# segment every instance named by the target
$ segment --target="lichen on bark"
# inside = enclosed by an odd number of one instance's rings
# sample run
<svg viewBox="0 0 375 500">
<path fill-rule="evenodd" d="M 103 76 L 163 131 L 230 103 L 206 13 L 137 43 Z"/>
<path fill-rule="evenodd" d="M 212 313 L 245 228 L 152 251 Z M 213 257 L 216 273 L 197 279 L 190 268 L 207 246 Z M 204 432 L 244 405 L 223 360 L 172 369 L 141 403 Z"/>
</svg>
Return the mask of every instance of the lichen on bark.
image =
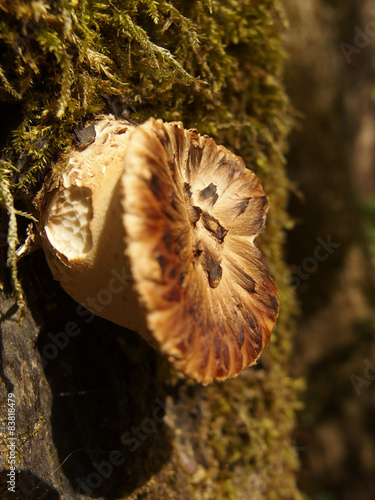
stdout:
<svg viewBox="0 0 375 500">
<path fill-rule="evenodd" d="M 248 167 L 258 174 L 271 202 L 267 228 L 259 243 L 279 290 L 281 309 L 279 320 L 270 345 L 255 368 L 248 370 L 235 380 L 203 389 L 181 379 L 152 351 L 133 357 L 147 364 L 146 381 L 154 376 L 152 393 L 166 401 L 166 430 L 147 443 L 145 474 L 127 464 L 128 495 L 156 498 L 246 498 L 248 491 L 255 491 L 259 498 L 299 498 L 293 475 L 299 462 L 290 441 L 301 382 L 290 378 L 288 367 L 291 351 L 295 305 L 287 268 L 282 257 L 284 231 L 291 225 L 286 211 L 289 183 L 283 166 L 286 138 L 292 122 L 290 106 L 282 84 L 283 53 L 281 34 L 287 24 L 280 0 L 220 0 L 216 1 L 114 0 L 110 2 L 66 0 L 4 0 L 0 5 L 0 111 L 3 118 L 0 141 L 1 153 L 1 232 L 8 235 L 8 256 L 11 262 L 13 283 L 21 306 L 23 301 L 15 265 L 17 238 L 24 239 L 23 212 L 33 212 L 31 200 L 43 183 L 44 176 L 67 158 L 77 130 L 97 113 L 108 113 L 140 123 L 152 116 L 168 121 L 181 120 L 186 128 L 196 128 L 243 157 Z M 31 371 L 25 370 L 23 383 L 26 388 L 36 363 L 42 394 L 34 390 L 36 404 L 48 423 L 42 433 L 49 446 L 57 448 L 57 454 L 46 453 L 52 465 L 60 466 L 69 450 L 53 444 L 53 436 L 61 432 L 61 413 L 52 389 L 57 375 L 51 365 L 43 372 L 37 351 L 32 360 L 22 352 Z M 42 257 L 32 257 L 24 263 L 20 274 L 26 293 L 30 326 L 30 310 L 38 319 L 32 330 L 42 329 L 38 346 L 43 351 L 47 325 L 51 328 L 51 312 L 59 309 L 56 297 L 66 302 L 64 308 L 71 316 L 77 307 L 48 280 L 39 291 L 42 298 L 35 299 L 35 289 L 28 284 L 34 266 L 48 274 Z M 117 403 L 120 417 L 134 399 L 139 403 L 139 413 L 114 427 L 120 429 L 152 411 L 135 389 L 128 380 L 123 400 Z M 77 487 L 68 462 L 63 469 L 64 481 L 49 480 L 47 464 L 36 473 L 29 461 L 21 466 L 61 493 L 68 487 Z M 121 347 L 147 349 L 129 334 L 121 341 L 117 330 L 100 321 L 95 328 L 114 331 L 112 341 Z M 8 372 L 5 358 L 3 374 L 19 392 L 23 390 L 13 371 Z M 155 445 L 160 445 L 161 435 L 172 450 L 157 457 Z M 88 469 L 82 466 L 79 477 L 87 479 Z M 64 359 L 63 373 L 70 360 L 59 354 L 58 361 Z M 82 446 L 88 448 L 91 441 L 85 434 Z M 51 404 L 59 418 L 51 419 Z M 116 394 L 121 395 L 122 383 L 116 385 Z M 103 494 L 113 494 L 107 483 Z M 28 452 L 35 449 L 30 438 Z M 44 289 L 54 290 L 48 298 Z M 124 359 L 129 365 L 129 354 L 124 354 Z M 16 218 L 21 226 L 17 234 Z M 30 347 L 22 343 L 20 350 Z M 144 479 L 136 481 L 132 474 Z"/>
</svg>

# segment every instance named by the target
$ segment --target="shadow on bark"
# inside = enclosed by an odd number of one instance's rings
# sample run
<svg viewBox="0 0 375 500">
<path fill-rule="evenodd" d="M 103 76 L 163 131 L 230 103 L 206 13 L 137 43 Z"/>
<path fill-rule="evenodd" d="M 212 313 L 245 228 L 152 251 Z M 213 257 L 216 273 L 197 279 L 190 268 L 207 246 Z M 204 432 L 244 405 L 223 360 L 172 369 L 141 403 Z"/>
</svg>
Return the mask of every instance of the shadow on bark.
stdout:
<svg viewBox="0 0 375 500">
<path fill-rule="evenodd" d="M 21 329 L 13 319 L 10 323 L 5 313 L 2 321 L 4 367 L 8 368 L 2 375 L 6 390 L 15 392 L 18 404 L 17 408 L 23 465 L 16 488 L 20 492 L 23 476 L 40 477 L 39 483 L 43 485 L 43 478 L 48 484 L 50 477 L 57 493 L 53 496 L 51 484 L 42 491 L 37 479 L 30 483 L 31 498 L 57 498 L 60 493 L 70 494 L 72 498 L 123 498 L 147 482 L 169 460 L 172 448 L 163 419 L 165 411 L 165 398 L 157 376 L 158 357 L 156 353 L 136 334 L 93 315 L 82 309 L 52 280 L 41 251 L 27 257 L 20 268 L 29 309 L 34 316 L 33 320 L 27 317 Z M 41 327 L 38 335 L 38 323 Z"/>
<path fill-rule="evenodd" d="M 26 498 L 36 498 L 42 500 L 59 500 L 60 496 L 57 490 L 46 483 L 37 476 L 28 471 L 22 470 L 16 477 L 17 489 L 15 493 L 8 491 L 7 484 L 9 470 L 5 469 L 0 474 L 0 498 L 4 499 L 23 500 Z"/>
</svg>

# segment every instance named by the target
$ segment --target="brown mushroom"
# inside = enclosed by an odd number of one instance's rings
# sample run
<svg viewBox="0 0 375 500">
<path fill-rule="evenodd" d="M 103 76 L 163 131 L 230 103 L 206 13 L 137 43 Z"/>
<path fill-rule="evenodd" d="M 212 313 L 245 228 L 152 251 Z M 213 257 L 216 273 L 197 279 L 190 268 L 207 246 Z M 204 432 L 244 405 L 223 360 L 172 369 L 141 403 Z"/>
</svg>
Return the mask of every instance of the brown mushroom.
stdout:
<svg viewBox="0 0 375 500">
<path fill-rule="evenodd" d="M 269 203 L 255 174 L 247 170 L 242 160 L 206 136 L 200 136 L 196 130 L 185 130 L 181 123 L 167 123 L 151 119 L 139 127 L 108 117 L 95 122 L 96 138 L 89 146 L 73 151 L 59 187 L 47 201 L 42 220 L 42 240 L 47 259 L 54 276 L 74 299 L 98 315 L 138 332 L 152 345 L 169 359 L 175 369 L 203 384 L 236 376 L 245 368 L 254 363 L 268 342 L 278 314 L 277 292 L 259 250 L 253 244 L 254 239 L 264 227 Z"/>
</svg>

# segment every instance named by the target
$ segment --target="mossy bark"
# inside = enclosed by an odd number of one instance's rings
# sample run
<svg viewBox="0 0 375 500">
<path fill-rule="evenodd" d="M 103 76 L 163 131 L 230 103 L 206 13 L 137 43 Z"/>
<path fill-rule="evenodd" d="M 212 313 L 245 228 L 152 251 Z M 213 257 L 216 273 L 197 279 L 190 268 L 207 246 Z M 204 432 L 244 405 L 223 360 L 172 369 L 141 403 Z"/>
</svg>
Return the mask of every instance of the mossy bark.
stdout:
<svg viewBox="0 0 375 500">
<path fill-rule="evenodd" d="M 292 379 L 289 374 L 295 307 L 288 271 L 282 257 L 283 233 L 290 224 L 286 211 L 289 183 L 285 174 L 283 154 L 291 121 L 288 101 L 282 85 L 283 52 L 280 38 L 286 22 L 279 0 L 237 2 L 233 0 L 177 2 L 143 0 L 102 2 L 88 1 L 31 2 L 10 0 L 1 3 L 0 60 L 2 132 L 1 179 L 2 233 L 8 237 L 12 274 L 5 270 L 6 254 L 2 255 L 1 327 L 2 331 L 2 419 L 6 409 L 5 400 L 7 392 L 15 393 L 18 467 L 17 486 L 20 497 L 39 498 L 220 498 L 299 499 L 294 476 L 299 461 L 291 437 L 301 381 Z M 182 120 L 186 127 L 195 127 L 242 156 L 249 167 L 257 173 L 272 203 L 266 231 L 258 241 L 280 292 L 281 311 L 276 330 L 260 362 L 234 380 L 204 388 L 171 371 L 170 366 L 134 334 L 101 319 L 81 315 L 77 306 L 53 281 L 41 251 L 22 259 L 17 269 L 27 306 L 25 323 L 18 327 L 10 281 L 17 285 L 15 258 L 17 219 L 20 240 L 24 239 L 26 222 L 16 211 L 32 211 L 31 200 L 56 162 L 67 157 L 76 130 L 99 111 L 141 122 L 151 116 L 171 120 Z M 6 491 L 6 428 L 1 439 L 2 488 Z"/>
</svg>

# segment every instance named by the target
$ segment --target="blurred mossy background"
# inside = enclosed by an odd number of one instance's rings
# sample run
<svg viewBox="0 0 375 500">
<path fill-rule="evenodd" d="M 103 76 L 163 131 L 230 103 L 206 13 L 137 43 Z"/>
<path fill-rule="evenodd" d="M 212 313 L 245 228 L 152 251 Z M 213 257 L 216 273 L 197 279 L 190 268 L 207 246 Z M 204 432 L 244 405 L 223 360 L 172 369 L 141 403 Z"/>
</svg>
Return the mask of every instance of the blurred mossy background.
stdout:
<svg viewBox="0 0 375 500">
<path fill-rule="evenodd" d="M 302 277 L 295 281 L 301 312 L 298 320 L 292 370 L 295 376 L 306 376 L 307 388 L 304 396 L 305 406 L 299 417 L 297 440 L 302 448 L 299 487 L 312 500 L 372 500 L 375 489 L 375 312 L 374 237 L 375 221 L 373 207 L 375 192 L 375 105 L 374 94 L 375 72 L 375 14 L 373 1 L 342 2 L 338 0 L 285 0 L 289 22 L 285 47 L 288 57 L 285 68 L 285 85 L 293 104 L 303 115 L 300 125 L 289 136 L 290 149 L 286 159 L 289 179 L 298 186 L 291 196 L 289 211 L 295 222 L 293 230 L 289 232 L 287 244 L 288 261 L 295 277 L 302 272 Z M 322 261 L 318 261 L 320 242 L 330 240 L 335 245 Z"/>
<path fill-rule="evenodd" d="M 0 148 L 2 263 L 1 283 L 2 373 L 1 397 L 13 391 L 18 399 L 17 416 L 19 470 L 18 489 L 30 498 L 171 498 L 286 499 L 301 498 L 294 480 L 299 461 L 297 447 L 292 437 L 303 381 L 289 374 L 296 306 L 283 251 L 286 229 L 292 227 L 287 211 L 290 184 L 285 173 L 286 138 L 293 121 L 293 112 L 282 83 L 284 54 L 281 37 L 288 24 L 280 0 L 174 0 L 49 1 L 1 0 L 0 5 Z M 249 167 L 258 174 L 272 204 L 265 233 L 257 240 L 279 289 L 281 312 L 272 340 L 256 367 L 245 371 L 238 379 L 204 388 L 190 383 L 170 371 L 169 365 L 135 335 L 98 318 L 88 325 L 76 312 L 76 304 L 53 282 L 41 251 L 22 259 L 16 268 L 16 246 L 24 241 L 28 222 L 25 213 L 33 214 L 32 199 L 57 161 L 64 161 L 81 127 L 97 113 L 108 113 L 140 123 L 152 116 L 169 120 L 181 120 L 187 128 L 194 127 L 242 156 Z M 165 406 L 165 422 L 140 440 L 136 452 L 119 438 L 152 418 L 157 400 Z M 43 369 L 39 353 L 48 353 L 56 334 L 64 331 L 68 321 L 73 321 L 81 333 L 45 362 Z M 98 469 L 116 449 L 125 461 L 100 474 Z M 17 291 L 18 304 L 26 308 L 26 320 L 18 327 L 12 289 Z M 5 268 L 8 257 L 11 273 Z"/>
</svg>

